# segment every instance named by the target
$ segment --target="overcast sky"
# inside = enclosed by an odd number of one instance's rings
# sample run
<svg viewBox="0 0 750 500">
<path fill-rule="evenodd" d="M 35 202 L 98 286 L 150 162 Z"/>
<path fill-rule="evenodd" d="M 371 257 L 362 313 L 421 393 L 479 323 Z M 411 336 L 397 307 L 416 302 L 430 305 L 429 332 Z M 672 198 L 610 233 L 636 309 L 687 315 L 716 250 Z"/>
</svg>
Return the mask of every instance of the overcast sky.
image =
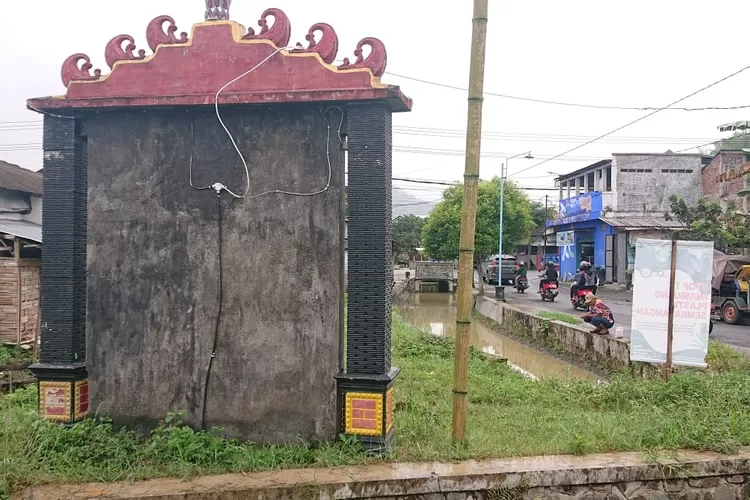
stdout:
<svg viewBox="0 0 750 500">
<path fill-rule="evenodd" d="M 591 105 L 630 107 L 661 107 L 750 64 L 741 56 L 742 20 L 750 18 L 750 2 L 719 0 L 710 3 L 669 0 L 576 0 L 490 1 L 485 91 L 533 99 Z M 467 93 L 396 76 L 401 75 L 459 88 L 467 87 L 470 48 L 472 1 L 382 0 L 378 2 L 278 0 L 269 3 L 247 0 L 232 0 L 232 20 L 254 27 L 263 9 L 277 6 L 286 12 L 292 24 L 292 43 L 303 40 L 309 26 L 319 21 L 331 24 L 339 35 L 339 59 L 352 58 L 357 41 L 366 36 L 380 37 L 388 49 L 388 67 L 383 82 L 399 85 L 414 101 L 413 112 L 394 116 L 394 176 L 453 181 L 462 176 Z M 0 20 L 0 67 L 3 75 L 0 99 L 0 158 L 33 170 L 41 167 L 41 129 L 39 116 L 25 109 L 26 98 L 65 93 L 59 75 L 63 59 L 76 52 L 88 53 L 97 67 L 107 72 L 103 50 L 108 40 L 122 32 L 134 36 L 139 48 L 146 48 L 145 27 L 152 18 L 165 13 L 174 17 L 180 30 L 189 32 L 192 24 L 203 20 L 204 0 L 132 0 L 128 1 L 30 0 L 21 6 L 5 8 Z M 658 152 L 683 149 L 723 137 L 716 129 L 722 123 L 750 119 L 750 109 L 699 111 L 664 111 L 618 133 L 616 137 L 591 144 L 569 155 L 519 174 L 513 174 L 642 116 L 646 111 L 600 109 L 544 104 L 487 95 L 484 104 L 484 152 L 512 155 L 531 150 L 536 160 L 511 160 L 509 174 L 525 187 L 553 187 L 551 172 L 565 173 L 617 152 Z M 750 105 L 750 70 L 679 104 L 683 107 L 725 107 Z M 483 158 L 480 172 L 484 178 L 499 174 L 502 154 Z M 440 186 L 408 185 L 415 195 L 426 200 L 439 198 Z M 529 191 L 531 199 L 543 198 L 545 192 Z"/>
</svg>

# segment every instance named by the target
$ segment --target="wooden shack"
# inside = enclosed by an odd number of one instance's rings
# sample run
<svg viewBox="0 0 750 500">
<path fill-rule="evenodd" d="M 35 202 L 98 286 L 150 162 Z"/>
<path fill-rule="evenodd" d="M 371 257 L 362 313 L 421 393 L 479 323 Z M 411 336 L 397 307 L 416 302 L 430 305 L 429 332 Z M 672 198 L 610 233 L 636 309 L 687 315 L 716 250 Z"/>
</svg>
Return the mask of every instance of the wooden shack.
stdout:
<svg viewBox="0 0 750 500">
<path fill-rule="evenodd" d="M 16 236 L 3 234 L 0 237 L 0 339 L 3 343 L 17 345 L 36 344 L 38 338 L 40 326 L 40 267 L 41 260 L 37 257 L 39 245 Z"/>
</svg>

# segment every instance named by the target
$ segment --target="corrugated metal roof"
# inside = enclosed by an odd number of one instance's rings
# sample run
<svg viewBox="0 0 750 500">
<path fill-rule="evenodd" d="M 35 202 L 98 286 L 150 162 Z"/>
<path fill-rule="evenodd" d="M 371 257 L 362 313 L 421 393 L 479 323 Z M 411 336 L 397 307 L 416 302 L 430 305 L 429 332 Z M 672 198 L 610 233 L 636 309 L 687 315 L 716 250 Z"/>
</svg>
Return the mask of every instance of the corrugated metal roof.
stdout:
<svg viewBox="0 0 750 500">
<path fill-rule="evenodd" d="M 43 176 L 39 173 L 24 169 L 16 165 L 0 160 L 0 187 L 9 190 L 30 193 L 36 195 L 41 196 L 43 191 Z"/>
<path fill-rule="evenodd" d="M 0 234 L 8 234 L 39 243 L 42 243 L 42 226 L 25 220 L 20 220 L 0 219 Z"/>
<path fill-rule="evenodd" d="M 683 227 L 678 221 L 668 221 L 662 218 L 636 217 L 629 217 L 607 218 L 602 217 L 600 220 L 605 223 L 613 227 L 622 228 L 633 230 L 644 229 L 660 229 L 671 230 L 680 229 Z"/>
</svg>

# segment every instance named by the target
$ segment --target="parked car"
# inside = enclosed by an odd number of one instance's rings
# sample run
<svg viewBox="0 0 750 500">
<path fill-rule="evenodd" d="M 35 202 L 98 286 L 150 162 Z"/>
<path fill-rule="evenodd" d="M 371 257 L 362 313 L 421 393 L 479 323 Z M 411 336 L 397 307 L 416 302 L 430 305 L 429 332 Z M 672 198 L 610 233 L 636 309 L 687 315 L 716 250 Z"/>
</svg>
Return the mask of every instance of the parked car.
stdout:
<svg viewBox="0 0 750 500">
<path fill-rule="evenodd" d="M 483 268 L 483 279 L 487 284 L 494 285 L 502 284 L 513 285 L 514 275 L 515 277 L 516 260 L 515 256 L 509 255 L 503 255 L 502 264 L 499 263 L 498 255 L 494 255 L 485 261 L 482 266 Z M 500 271 L 500 280 L 498 280 L 498 274 Z"/>
</svg>

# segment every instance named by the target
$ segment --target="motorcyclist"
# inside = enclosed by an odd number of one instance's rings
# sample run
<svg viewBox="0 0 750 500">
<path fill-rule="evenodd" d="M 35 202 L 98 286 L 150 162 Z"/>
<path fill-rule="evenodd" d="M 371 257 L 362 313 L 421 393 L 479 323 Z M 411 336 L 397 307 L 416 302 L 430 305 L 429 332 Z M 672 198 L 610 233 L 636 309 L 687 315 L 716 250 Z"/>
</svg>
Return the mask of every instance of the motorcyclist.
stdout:
<svg viewBox="0 0 750 500">
<path fill-rule="evenodd" d="M 518 286 L 519 279 L 522 277 L 525 278 L 527 277 L 527 270 L 525 262 L 520 262 L 516 270 L 516 275 L 514 279 L 514 286 Z"/>
<path fill-rule="evenodd" d="M 592 269 L 592 265 L 587 261 L 581 261 L 579 268 L 579 274 L 577 274 L 571 286 L 570 296 L 572 301 L 578 290 L 581 289 L 591 290 L 594 295 L 597 289 L 596 282 L 596 278 Z"/>
<path fill-rule="evenodd" d="M 545 283 L 553 283 L 558 284 L 559 275 L 555 268 L 555 263 L 549 260 L 546 264 L 546 269 L 544 273 L 541 278 L 539 286 L 539 291 L 542 291 L 543 287 Z"/>
</svg>

